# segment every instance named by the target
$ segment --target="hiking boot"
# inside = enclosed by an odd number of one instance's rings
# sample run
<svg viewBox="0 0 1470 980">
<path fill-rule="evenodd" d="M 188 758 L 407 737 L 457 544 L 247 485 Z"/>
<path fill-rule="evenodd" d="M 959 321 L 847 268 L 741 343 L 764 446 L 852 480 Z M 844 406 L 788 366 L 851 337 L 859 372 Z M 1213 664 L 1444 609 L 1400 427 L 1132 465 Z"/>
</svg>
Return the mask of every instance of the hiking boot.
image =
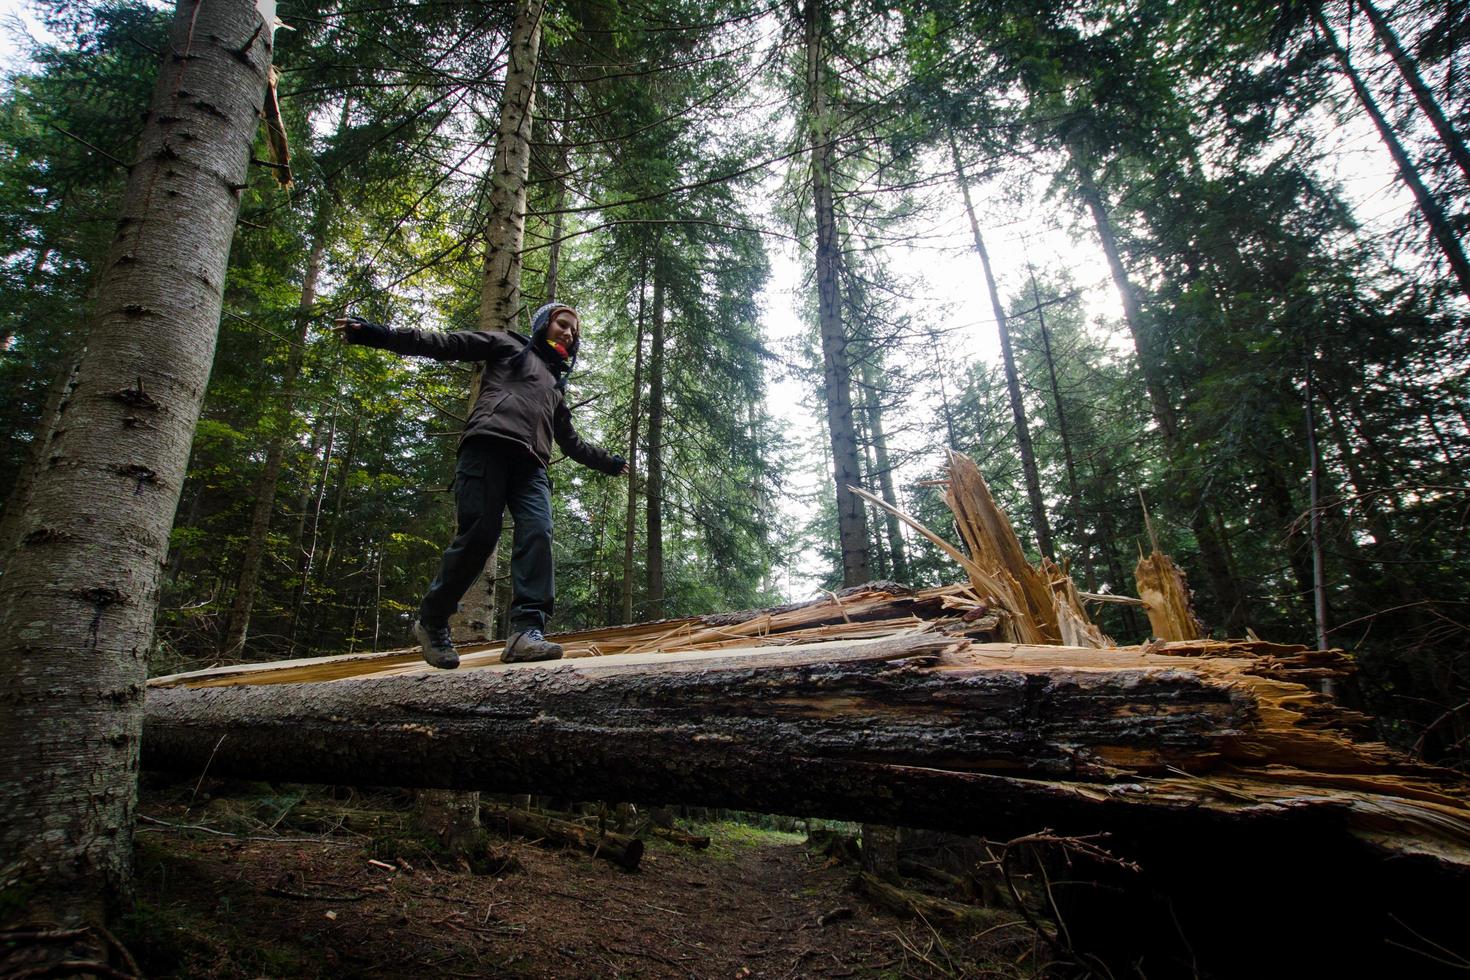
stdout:
<svg viewBox="0 0 1470 980">
<path fill-rule="evenodd" d="M 427 625 L 419 621 L 415 621 L 412 632 L 415 639 L 420 643 L 423 659 L 431 666 L 442 669 L 453 669 L 459 666 L 460 660 L 451 638 L 450 628 L 446 625 L 437 627 Z"/>
<path fill-rule="evenodd" d="M 531 629 L 512 634 L 507 641 L 502 657 L 502 662 L 506 663 L 540 661 L 560 659 L 563 655 L 563 649 L 560 645 L 546 640 L 540 629 Z"/>
</svg>

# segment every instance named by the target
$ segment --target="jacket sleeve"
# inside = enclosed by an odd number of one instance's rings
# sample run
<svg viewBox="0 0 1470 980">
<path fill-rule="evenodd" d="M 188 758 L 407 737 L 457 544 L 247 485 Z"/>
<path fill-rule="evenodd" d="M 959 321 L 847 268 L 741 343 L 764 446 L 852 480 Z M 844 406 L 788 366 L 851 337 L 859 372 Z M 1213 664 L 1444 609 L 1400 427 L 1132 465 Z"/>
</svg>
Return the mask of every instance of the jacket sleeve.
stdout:
<svg viewBox="0 0 1470 980">
<path fill-rule="evenodd" d="M 497 331 L 465 331 L 449 332 L 379 327 L 373 331 L 363 331 L 353 338 L 354 342 L 404 355 L 421 356 L 443 361 L 492 361 L 515 352 L 519 348 L 505 333 Z"/>
<path fill-rule="evenodd" d="M 558 399 L 554 413 L 553 430 L 556 442 L 569 458 L 585 466 L 612 475 L 618 474 L 626 462 L 622 457 L 583 441 L 573 428 L 570 411 L 562 399 Z"/>
</svg>

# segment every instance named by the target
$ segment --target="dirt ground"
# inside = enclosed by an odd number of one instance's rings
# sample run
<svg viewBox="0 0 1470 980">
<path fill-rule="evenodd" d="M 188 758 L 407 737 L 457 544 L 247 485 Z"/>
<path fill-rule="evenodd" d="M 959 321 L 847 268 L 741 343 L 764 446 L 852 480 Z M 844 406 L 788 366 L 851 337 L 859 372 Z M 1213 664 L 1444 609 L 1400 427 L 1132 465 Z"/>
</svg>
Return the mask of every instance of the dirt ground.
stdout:
<svg viewBox="0 0 1470 980">
<path fill-rule="evenodd" d="M 417 861 L 394 858 L 369 838 L 340 831 L 323 837 L 262 827 L 206 832 L 210 810 L 144 796 L 138 847 L 138 907 L 128 920 L 125 938 L 147 976 L 191 978 L 330 977 L 724 978 L 1036 976 L 1038 950 L 1024 927 L 965 937 L 880 912 L 849 888 L 855 871 L 808 853 L 802 835 L 772 832 L 730 822 L 690 827 L 713 838 L 710 848 L 701 852 L 651 838 L 638 872 L 626 872 L 588 853 L 493 837 L 492 845 L 511 860 L 498 874 L 474 874 L 426 854 Z"/>
</svg>

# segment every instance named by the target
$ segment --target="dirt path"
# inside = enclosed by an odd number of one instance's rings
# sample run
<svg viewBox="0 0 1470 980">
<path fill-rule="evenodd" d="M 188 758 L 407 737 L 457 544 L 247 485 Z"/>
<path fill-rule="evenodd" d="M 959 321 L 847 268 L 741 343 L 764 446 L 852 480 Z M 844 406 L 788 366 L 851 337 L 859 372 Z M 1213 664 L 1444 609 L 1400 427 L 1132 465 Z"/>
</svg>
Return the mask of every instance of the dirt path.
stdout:
<svg viewBox="0 0 1470 980">
<path fill-rule="evenodd" d="M 548 850 L 518 839 L 507 844 L 517 870 L 479 876 L 424 862 L 376 862 L 365 843 L 240 839 L 147 824 L 139 837 L 139 910 L 128 925 L 128 939 L 150 977 L 372 977 L 683 978 L 964 976 L 976 971 L 975 948 L 879 912 L 848 890 L 852 869 L 828 866 L 806 853 L 798 838 L 725 823 L 705 827 L 715 842 L 702 853 L 651 840 L 639 873 L 627 873 L 582 852 Z M 985 950 L 986 970 L 1013 976 L 1026 974 L 1027 946 Z M 157 813 L 157 818 L 183 824 L 180 814 Z"/>
</svg>

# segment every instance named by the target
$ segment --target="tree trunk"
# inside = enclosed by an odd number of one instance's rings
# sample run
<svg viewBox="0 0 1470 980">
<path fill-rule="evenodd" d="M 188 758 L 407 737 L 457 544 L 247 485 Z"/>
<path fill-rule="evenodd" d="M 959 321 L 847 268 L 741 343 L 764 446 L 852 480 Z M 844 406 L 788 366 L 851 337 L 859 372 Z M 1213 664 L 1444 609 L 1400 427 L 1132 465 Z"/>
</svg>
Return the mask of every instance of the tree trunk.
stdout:
<svg viewBox="0 0 1470 980">
<path fill-rule="evenodd" d="M 844 586 L 854 586 L 870 580 L 866 513 L 861 500 L 847 488 L 862 483 L 851 400 L 851 370 L 840 302 L 839 282 L 844 261 L 838 233 L 833 192 L 833 137 L 827 99 L 823 44 L 823 12 L 820 0 L 806 0 L 804 15 L 808 117 L 811 145 L 811 175 L 817 239 L 815 256 L 819 317 L 824 363 L 824 394 L 831 444 Z"/>
<path fill-rule="evenodd" d="M 1312 558 L 1313 582 L 1313 606 L 1318 649 L 1327 649 L 1327 637 L 1328 607 L 1326 593 L 1323 550 L 1321 543 L 1321 506 L 1320 475 L 1321 461 L 1317 443 L 1317 423 L 1311 362 L 1307 362 L 1305 373 L 1305 428 L 1309 458 L 1310 543 Z"/>
<path fill-rule="evenodd" d="M 345 450 L 339 461 L 336 481 L 326 537 L 327 542 L 320 574 L 323 583 L 330 583 L 334 560 L 337 554 L 337 542 L 346 500 L 350 477 L 355 463 L 363 413 L 361 407 L 354 398 L 352 405 L 352 416 Z"/>
<path fill-rule="evenodd" d="M 438 789 L 419 789 L 415 795 L 415 806 L 412 821 L 417 831 L 430 835 L 450 854 L 463 855 L 470 852 L 482 843 L 484 834 L 480 819 L 480 794 L 476 792 L 462 792 Z"/>
<path fill-rule="evenodd" d="M 320 472 L 316 480 L 308 505 L 310 509 L 310 526 L 309 535 L 303 535 L 297 569 L 299 581 L 291 616 L 288 644 L 288 650 L 295 651 L 301 622 L 310 590 L 311 579 L 315 569 L 315 559 L 320 537 L 321 517 L 327 484 L 329 480 L 337 429 L 337 408 L 334 404 L 327 428 Z M 302 520 L 306 519 L 304 509 Z"/>
<path fill-rule="evenodd" d="M 1411 158 L 1337 38 L 1318 4 L 1309 4 L 1311 14 L 1344 74 L 1349 80 L 1360 103 L 1368 114 L 1395 163 L 1401 179 L 1410 190 L 1432 234 L 1457 278 L 1461 292 L 1470 300 L 1470 263 L 1445 211 L 1424 182 Z"/>
<path fill-rule="evenodd" d="M 1370 0 L 1358 0 L 1358 4 L 1369 19 L 1379 40 L 1390 55 L 1413 94 L 1418 105 L 1428 119 L 1448 152 L 1470 185 L 1470 151 L 1423 79 L 1412 55 L 1405 49 L 1385 16 Z"/>
<path fill-rule="evenodd" d="M 1078 539 L 1076 543 L 1082 552 L 1084 579 L 1088 591 L 1096 591 L 1096 579 L 1090 542 L 1084 530 L 1083 509 L 1069 427 L 1059 385 L 1049 331 L 1046 322 L 1045 314 L 1034 272 L 1028 268 L 1033 298 L 1053 402 L 1057 420 L 1057 432 L 1061 443 L 1075 529 Z"/>
<path fill-rule="evenodd" d="M 529 172 L 531 129 L 544 0 L 517 0 L 515 17 L 509 42 L 509 58 L 497 131 L 495 155 L 488 176 L 488 208 L 485 257 L 481 291 L 480 328 L 486 330 L 504 330 L 517 324 L 521 306 L 520 284 L 526 207 L 526 184 Z"/>
<path fill-rule="evenodd" d="M 1042 492 L 1007 320 L 973 205 L 965 173 L 957 145 L 951 135 L 950 145 L 957 178 L 962 194 L 976 250 L 979 255 L 997 327 L 1018 449 L 1021 460 L 1033 526 L 1039 550 L 1045 558 L 1056 560 L 1049 521 Z"/>
<path fill-rule="evenodd" d="M 538 67 L 544 0 L 518 0 L 508 48 L 509 58 L 496 137 L 495 152 L 488 175 L 488 210 L 479 317 L 480 329 L 491 331 L 513 329 L 518 323 L 522 304 L 521 279 L 536 71 Z M 498 544 L 484 570 L 461 600 L 461 610 L 450 619 L 457 640 L 481 641 L 489 638 L 495 627 L 495 585 L 500 549 Z M 475 364 L 467 406 L 472 409 L 478 398 L 483 365 Z"/>
<path fill-rule="evenodd" d="M 878 480 L 883 499 L 892 507 L 900 510 L 883 422 L 882 409 L 877 389 L 879 380 L 878 373 L 871 360 L 866 360 L 863 367 L 864 378 L 863 385 Z M 899 519 L 894 513 L 886 512 L 886 526 L 888 551 L 891 561 L 891 578 L 900 583 L 906 583 L 909 577 L 905 544 Z"/>
<path fill-rule="evenodd" d="M 1145 324 L 1135 289 L 1123 263 L 1110 217 L 1091 175 L 1090 166 L 1084 162 L 1079 152 L 1073 150 L 1072 158 L 1079 177 L 1079 190 L 1093 218 L 1113 280 L 1124 309 L 1124 318 L 1128 326 L 1155 420 L 1167 443 L 1177 439 L 1178 422 L 1160 372 L 1162 357 L 1155 349 L 1151 332 Z"/>
<path fill-rule="evenodd" d="M 644 275 L 640 275 L 638 312 L 635 329 L 634 359 L 627 458 L 629 467 L 622 572 L 621 615 L 623 623 L 632 623 L 635 591 L 634 560 L 636 541 L 638 501 L 637 488 L 637 454 L 642 386 L 644 310 L 644 297 L 646 273 L 646 256 L 644 258 Z"/>
<path fill-rule="evenodd" d="M 555 183 L 551 240 L 548 247 L 548 261 L 545 279 L 545 291 L 544 302 L 549 303 L 555 301 L 559 282 L 561 239 L 563 234 L 567 186 L 566 178 L 569 156 L 569 147 L 563 143 L 558 154 L 558 170 L 551 176 Z"/>
<path fill-rule="evenodd" d="M 664 272 L 655 244 L 649 361 L 649 375 L 646 500 L 647 570 L 646 611 L 648 618 L 657 619 L 664 616 L 663 477 L 663 446 L 665 345 L 664 316 L 665 297 Z"/>
<path fill-rule="evenodd" d="M 1091 166 L 1079 149 L 1068 147 L 1079 182 L 1079 190 L 1093 217 L 1115 286 L 1118 290 L 1155 421 L 1159 427 L 1169 459 L 1182 474 L 1179 478 L 1180 508 L 1186 513 L 1200 551 L 1200 558 L 1229 635 L 1242 636 L 1249 618 L 1245 599 L 1231 570 L 1224 541 L 1211 525 L 1206 514 L 1202 493 L 1195 477 L 1187 473 L 1178 420 L 1160 372 L 1163 358 L 1149 329 L 1145 324 L 1134 287 L 1123 263 L 1110 218 L 1092 176 Z"/>
<path fill-rule="evenodd" d="M 0 863 L 32 897 L 28 908 L 7 907 L 5 919 L 34 915 L 76 921 L 128 892 L 146 661 L 152 641 L 161 573 L 192 439 L 214 353 L 226 266 L 270 62 L 272 27 L 249 0 L 183 1 L 178 5 L 169 44 L 124 193 L 122 212 L 99 288 L 97 310 L 72 397 L 52 438 L 47 469 L 37 476 L 15 560 L 0 581 L 0 656 L 7 692 L 0 716 L 0 738 L 9 748 L 0 767 Z"/>
<path fill-rule="evenodd" d="M 297 310 L 295 335 L 287 355 L 278 398 L 267 415 L 267 454 L 265 464 L 252 489 L 252 509 L 240 562 L 240 571 L 219 650 L 222 657 L 238 657 L 247 640 L 250 619 L 266 552 L 271 516 L 288 443 L 292 441 L 296 386 L 303 363 L 320 272 L 332 216 L 332 191 L 326 186 L 320 197 Z M 339 132 L 344 128 L 347 112 L 345 108 Z"/>
</svg>

